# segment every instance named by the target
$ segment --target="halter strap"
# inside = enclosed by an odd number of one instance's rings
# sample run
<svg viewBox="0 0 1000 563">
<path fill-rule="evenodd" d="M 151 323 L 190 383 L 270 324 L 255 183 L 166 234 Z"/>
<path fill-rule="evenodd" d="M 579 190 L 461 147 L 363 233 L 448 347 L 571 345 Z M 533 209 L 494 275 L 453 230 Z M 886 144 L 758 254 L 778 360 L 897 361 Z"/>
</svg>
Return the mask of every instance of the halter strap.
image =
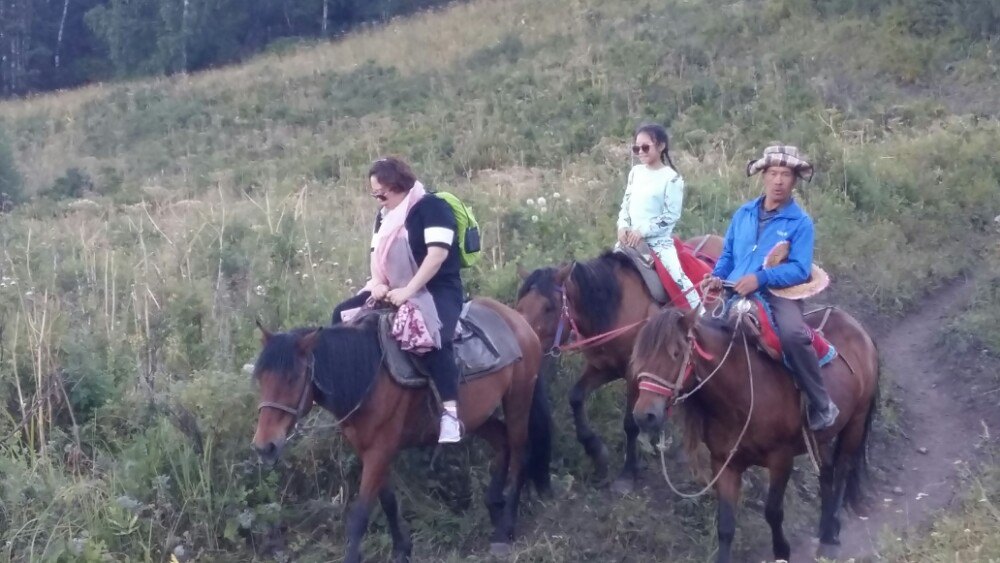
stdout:
<svg viewBox="0 0 1000 563">
<path fill-rule="evenodd" d="M 305 380 L 303 386 L 296 408 L 272 401 L 261 401 L 258 405 L 258 411 L 266 408 L 270 408 L 290 414 L 294 417 L 293 426 L 297 424 L 303 413 L 306 407 L 306 401 L 309 389 L 312 387 L 315 357 L 312 357 L 307 365 L 306 375 L 303 379 Z"/>
</svg>

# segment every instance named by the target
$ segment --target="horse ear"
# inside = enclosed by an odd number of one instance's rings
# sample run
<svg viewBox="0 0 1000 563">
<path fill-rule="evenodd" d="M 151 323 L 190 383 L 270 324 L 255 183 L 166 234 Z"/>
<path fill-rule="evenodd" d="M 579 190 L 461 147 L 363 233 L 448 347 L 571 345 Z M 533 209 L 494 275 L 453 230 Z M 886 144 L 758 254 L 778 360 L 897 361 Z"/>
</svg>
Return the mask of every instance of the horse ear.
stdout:
<svg viewBox="0 0 1000 563">
<path fill-rule="evenodd" d="M 531 272 L 525 268 L 521 265 L 523 264 L 517 263 L 517 274 L 522 281 L 527 279 L 530 276 Z"/>
<path fill-rule="evenodd" d="M 322 330 L 322 326 L 300 338 L 296 344 L 297 349 L 300 353 L 307 354 L 312 353 L 315 346 L 318 341 L 319 336 Z"/>
<path fill-rule="evenodd" d="M 699 314 L 699 309 L 695 308 L 690 311 L 683 313 L 680 320 L 681 325 L 685 332 L 690 332 L 695 326 L 698 320 Z"/>
<path fill-rule="evenodd" d="M 255 318 L 255 323 L 256 327 L 260 330 L 261 334 L 261 344 L 266 345 L 273 335 L 272 333 L 265 328 L 259 316 Z"/>
<path fill-rule="evenodd" d="M 556 283 L 563 285 L 569 277 L 573 267 L 575 263 L 568 263 L 570 264 L 563 265 L 559 267 L 556 273 L 555 278 Z"/>
</svg>

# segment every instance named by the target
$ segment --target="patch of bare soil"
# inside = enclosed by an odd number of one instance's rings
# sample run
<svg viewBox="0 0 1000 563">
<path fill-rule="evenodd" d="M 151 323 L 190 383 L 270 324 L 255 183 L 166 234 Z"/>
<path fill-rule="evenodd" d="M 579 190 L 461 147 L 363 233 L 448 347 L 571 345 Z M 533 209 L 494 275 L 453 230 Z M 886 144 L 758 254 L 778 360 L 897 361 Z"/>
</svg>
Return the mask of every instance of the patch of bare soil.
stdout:
<svg viewBox="0 0 1000 563">
<path fill-rule="evenodd" d="M 890 394 L 899 414 L 897 437 L 873 452 L 871 461 L 880 471 L 882 477 L 872 490 L 872 509 L 868 517 L 844 516 L 839 560 L 872 561 L 881 560 L 880 549 L 886 541 L 907 541 L 908 535 L 919 531 L 936 511 L 946 507 L 956 495 L 959 471 L 975 460 L 979 449 L 1000 420 L 997 404 L 1000 392 L 982 388 L 985 381 L 995 381 L 988 370 L 995 370 L 985 353 L 973 350 L 963 356 L 941 348 L 943 328 L 971 295 L 974 280 L 958 280 L 942 291 L 924 300 L 918 309 L 881 334 L 878 343 L 886 382 L 891 384 Z M 817 541 L 807 536 L 794 543 L 791 562 L 812 561 Z"/>
</svg>

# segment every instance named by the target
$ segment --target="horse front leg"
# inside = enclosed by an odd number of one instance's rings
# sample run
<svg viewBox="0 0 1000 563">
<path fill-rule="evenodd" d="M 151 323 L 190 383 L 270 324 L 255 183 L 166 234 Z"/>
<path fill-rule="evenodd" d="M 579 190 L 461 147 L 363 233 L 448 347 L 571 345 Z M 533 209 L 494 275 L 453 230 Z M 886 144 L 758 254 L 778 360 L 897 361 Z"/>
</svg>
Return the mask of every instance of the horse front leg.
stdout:
<svg viewBox="0 0 1000 563">
<path fill-rule="evenodd" d="M 505 499 L 505 488 L 508 474 L 510 450 L 507 440 L 507 429 L 504 422 L 496 418 L 490 418 L 474 431 L 489 443 L 493 451 L 493 459 L 491 465 L 491 478 L 485 492 L 485 502 L 494 531 L 493 542 L 502 541 L 505 536 L 502 529 Z"/>
<path fill-rule="evenodd" d="M 723 462 L 713 460 L 713 472 L 717 473 L 721 470 L 721 474 L 715 485 L 715 489 L 717 496 L 717 534 L 719 543 L 716 560 L 717 563 L 729 563 L 731 559 L 732 542 L 735 536 L 736 526 L 736 508 L 738 504 L 741 488 L 742 472 L 731 467 L 721 468 Z"/>
<path fill-rule="evenodd" d="M 569 400 L 573 415 L 577 438 L 595 465 L 595 475 L 598 481 L 603 481 L 607 478 L 608 468 L 608 452 L 604 443 L 590 426 L 585 407 L 587 400 L 591 393 L 617 377 L 588 366 L 570 392 Z"/>
<path fill-rule="evenodd" d="M 784 517 L 783 504 L 784 496 L 794 460 L 793 453 L 773 454 L 768 462 L 769 480 L 769 486 L 764 511 L 765 519 L 771 528 L 773 553 L 776 560 L 789 560 L 790 554 L 790 545 L 783 532 L 783 521 Z"/>
<path fill-rule="evenodd" d="M 393 488 L 390 484 L 386 484 L 379 493 L 379 500 L 386 516 L 389 529 L 393 542 L 393 563 L 409 563 L 412 550 L 412 540 L 400 515 L 397 498 Z"/>
<path fill-rule="evenodd" d="M 632 493 L 637 483 L 639 470 L 638 465 L 638 453 L 637 440 L 640 430 L 632 413 L 638 394 L 638 388 L 626 377 L 627 395 L 623 421 L 623 428 L 625 435 L 625 460 L 621 471 L 612 485 L 612 490 L 621 494 Z"/>
<path fill-rule="evenodd" d="M 389 452 L 381 446 L 377 448 L 371 448 L 360 455 L 363 466 L 360 489 L 358 495 L 351 508 L 346 521 L 347 543 L 345 563 L 361 563 L 361 544 L 368 526 L 371 510 L 375 500 L 384 487 L 389 465 L 395 453 L 395 447 Z"/>
</svg>

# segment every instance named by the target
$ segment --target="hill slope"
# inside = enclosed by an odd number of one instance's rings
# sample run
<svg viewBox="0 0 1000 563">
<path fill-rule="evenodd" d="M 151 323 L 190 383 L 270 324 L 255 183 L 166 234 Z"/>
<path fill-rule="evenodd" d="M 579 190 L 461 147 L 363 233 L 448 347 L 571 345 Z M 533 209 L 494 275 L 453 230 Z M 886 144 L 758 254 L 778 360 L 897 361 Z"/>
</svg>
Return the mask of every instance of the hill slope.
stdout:
<svg viewBox="0 0 1000 563">
<path fill-rule="evenodd" d="M 0 118 L 29 201 L 5 216 L 0 228 L 5 259 L 0 294 L 4 323 L 0 386 L 6 409 L 0 432 L 13 433 L 25 419 L 25 441 L 0 457 L 5 510 L 0 517 L 8 554 L 110 553 L 159 558 L 177 545 L 211 559 L 286 552 L 319 560 L 339 551 L 341 504 L 356 484 L 357 463 L 336 438 L 314 430 L 291 451 L 291 467 L 260 474 L 245 448 L 254 419 L 253 390 L 237 368 L 255 355 L 254 315 L 283 327 L 324 322 L 333 304 L 363 282 L 372 207 L 363 183 L 369 161 L 391 152 L 410 159 L 426 183 L 451 188 L 473 203 L 483 224 L 488 257 L 469 279 L 473 291 L 509 299 L 515 286 L 514 264 L 540 265 L 593 254 L 610 243 L 632 126 L 646 118 L 670 125 L 675 159 L 688 184 L 683 235 L 722 230 L 730 211 L 760 188 L 741 177 L 745 160 L 776 139 L 801 146 L 821 171 L 803 195 L 818 224 L 821 262 L 836 276 L 839 297 L 874 314 L 898 312 L 937 284 L 974 264 L 1000 208 L 995 44 L 946 19 L 927 29 L 890 8 L 837 8 L 838 2 L 638 2 L 582 0 L 478 0 L 286 55 L 263 57 L 239 67 L 173 79 L 99 86 L 0 105 Z M 483 552 L 486 516 L 479 503 L 485 472 L 484 453 L 472 446 L 447 453 L 445 468 L 428 469 L 422 452 L 403 462 L 405 503 L 422 553 L 444 558 Z M 644 553 L 701 559 L 714 542 L 685 538 L 681 531 L 711 529 L 709 503 L 671 506 L 678 531 L 645 535 L 657 508 L 628 498 L 601 525 L 612 550 L 594 557 Z M 556 472 L 565 494 L 598 507 L 607 501 L 585 483 L 588 473 L 561 406 Z M 591 412 L 607 436 L 618 433 L 617 396 L 601 395 Z M 375 532 L 368 550 L 385 554 L 387 537 Z M 758 522 L 745 522 L 740 536 L 751 545 Z M 554 382 L 560 398 L 572 377 L 566 372 Z M 559 508 L 558 502 L 530 509 L 540 515 Z M 529 545 L 543 560 L 546 543 Z"/>
</svg>

